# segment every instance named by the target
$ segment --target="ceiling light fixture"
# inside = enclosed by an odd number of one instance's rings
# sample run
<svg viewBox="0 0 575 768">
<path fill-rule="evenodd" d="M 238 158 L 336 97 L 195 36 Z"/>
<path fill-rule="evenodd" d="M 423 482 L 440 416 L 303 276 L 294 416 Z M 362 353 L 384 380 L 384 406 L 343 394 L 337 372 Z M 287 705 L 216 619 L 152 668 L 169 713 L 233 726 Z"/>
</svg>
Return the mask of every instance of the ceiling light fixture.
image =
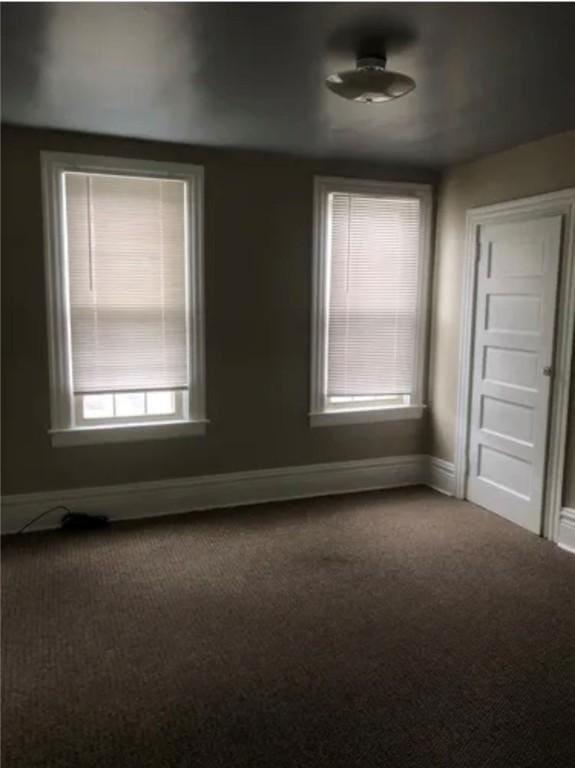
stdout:
<svg viewBox="0 0 575 768">
<path fill-rule="evenodd" d="M 332 74 L 325 81 L 328 88 L 337 95 L 347 99 L 365 103 L 371 103 L 387 101 L 406 95 L 415 88 L 415 81 L 407 75 L 386 70 L 386 60 L 385 56 L 358 57 L 356 68 Z"/>
</svg>

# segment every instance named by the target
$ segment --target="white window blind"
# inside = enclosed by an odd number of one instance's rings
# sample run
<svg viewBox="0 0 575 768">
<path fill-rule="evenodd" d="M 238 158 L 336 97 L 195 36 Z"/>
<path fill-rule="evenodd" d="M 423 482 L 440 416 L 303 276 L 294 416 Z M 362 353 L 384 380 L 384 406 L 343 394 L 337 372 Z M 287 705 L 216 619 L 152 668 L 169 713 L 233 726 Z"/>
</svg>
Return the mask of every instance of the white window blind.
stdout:
<svg viewBox="0 0 575 768">
<path fill-rule="evenodd" d="M 189 384 L 187 315 L 186 216 L 186 182 L 178 180 L 67 171 L 64 175 L 65 225 L 70 321 L 70 351 L 73 394 L 185 389 Z"/>
<path fill-rule="evenodd" d="M 417 327 L 417 307 L 420 246 L 420 202 L 417 198 L 334 192 L 329 195 L 327 245 L 328 250 L 326 396 L 334 402 L 359 398 L 374 399 L 387 396 L 410 395 L 414 392 Z"/>
</svg>

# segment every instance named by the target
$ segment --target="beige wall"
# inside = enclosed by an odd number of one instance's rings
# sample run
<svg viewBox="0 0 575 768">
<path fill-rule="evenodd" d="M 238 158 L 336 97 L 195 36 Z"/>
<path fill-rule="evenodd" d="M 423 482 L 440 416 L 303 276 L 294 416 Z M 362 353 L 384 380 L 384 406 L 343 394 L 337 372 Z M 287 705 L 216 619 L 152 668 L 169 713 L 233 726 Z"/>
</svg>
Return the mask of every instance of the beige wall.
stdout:
<svg viewBox="0 0 575 768">
<path fill-rule="evenodd" d="M 182 146 L 6 127 L 3 136 L 3 435 L 4 493 L 13 493 L 189 476 L 253 469 L 426 452 L 426 422 L 413 421 L 310 429 L 308 425 L 309 391 L 312 202 L 313 174 L 325 174 L 434 182 L 435 175 L 424 172 L 375 168 L 371 165 L 307 160 L 254 153 L 201 149 Z M 127 444 L 54 448 L 50 444 L 47 340 L 41 209 L 40 150 L 119 155 L 203 164 L 206 172 L 206 206 L 207 403 L 210 423 L 207 436 Z"/>
<path fill-rule="evenodd" d="M 439 192 L 432 317 L 430 391 L 432 426 L 432 455 L 451 461 L 454 457 L 454 450 L 462 272 L 466 210 L 470 208 L 539 194 L 575 186 L 575 131 L 571 131 L 451 168 L 443 177 Z M 568 447 L 564 504 L 575 507 L 575 405 L 570 413 L 570 439 Z M 574 376 L 571 403 L 575 404 L 575 380 Z"/>
</svg>

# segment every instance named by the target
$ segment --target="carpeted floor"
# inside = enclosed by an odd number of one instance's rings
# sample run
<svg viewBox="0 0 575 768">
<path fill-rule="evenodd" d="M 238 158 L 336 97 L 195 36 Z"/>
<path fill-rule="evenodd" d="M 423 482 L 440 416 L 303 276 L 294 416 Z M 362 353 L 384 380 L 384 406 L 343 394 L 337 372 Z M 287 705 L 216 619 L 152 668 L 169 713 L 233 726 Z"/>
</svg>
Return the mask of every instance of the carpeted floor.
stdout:
<svg viewBox="0 0 575 768">
<path fill-rule="evenodd" d="M 248 768 L 572 768 L 575 764 L 575 557 L 479 508 L 418 488 L 293 502 L 118 525 L 108 532 L 34 534 L 7 539 L 3 554 L 3 747 L 5 768 Z"/>
</svg>

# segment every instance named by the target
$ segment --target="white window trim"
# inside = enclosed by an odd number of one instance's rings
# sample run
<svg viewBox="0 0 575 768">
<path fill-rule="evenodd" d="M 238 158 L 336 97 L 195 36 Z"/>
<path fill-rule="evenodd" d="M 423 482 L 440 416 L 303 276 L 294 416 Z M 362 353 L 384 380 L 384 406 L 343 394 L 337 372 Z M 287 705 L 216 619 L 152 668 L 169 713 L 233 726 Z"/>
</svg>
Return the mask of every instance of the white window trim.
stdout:
<svg viewBox="0 0 575 768">
<path fill-rule="evenodd" d="M 205 409 L 204 293 L 203 242 L 203 168 L 195 165 L 65 153 L 41 152 L 41 158 L 49 349 L 51 425 L 49 432 L 54 446 L 156 439 L 203 433 L 207 423 Z M 64 237 L 61 214 L 63 199 L 62 174 L 66 171 L 93 173 L 112 173 L 177 179 L 187 182 L 189 226 L 188 253 L 189 336 L 190 344 L 189 356 L 190 376 L 188 420 L 86 427 L 74 427 L 70 350 L 70 331 L 67 283 L 68 277 L 64 265 Z"/>
<path fill-rule="evenodd" d="M 430 185 L 402 182 L 385 182 L 332 177 L 314 177 L 314 208 L 311 361 L 310 423 L 311 427 L 420 418 L 424 411 L 425 362 L 428 331 L 428 307 L 430 270 L 432 198 L 432 189 Z M 421 228 L 416 345 L 414 402 L 409 405 L 371 408 L 351 407 L 344 411 L 340 404 L 337 409 L 329 408 L 326 399 L 326 368 L 328 281 L 328 252 L 327 231 L 328 195 L 336 192 L 413 197 L 421 201 Z"/>
<path fill-rule="evenodd" d="M 135 442 L 204 434 L 208 422 L 204 420 L 186 421 L 177 421 L 135 424 L 127 424 L 110 426 L 80 427 L 60 430 L 54 429 L 50 431 L 52 445 L 58 447 L 123 442 Z"/>
</svg>

